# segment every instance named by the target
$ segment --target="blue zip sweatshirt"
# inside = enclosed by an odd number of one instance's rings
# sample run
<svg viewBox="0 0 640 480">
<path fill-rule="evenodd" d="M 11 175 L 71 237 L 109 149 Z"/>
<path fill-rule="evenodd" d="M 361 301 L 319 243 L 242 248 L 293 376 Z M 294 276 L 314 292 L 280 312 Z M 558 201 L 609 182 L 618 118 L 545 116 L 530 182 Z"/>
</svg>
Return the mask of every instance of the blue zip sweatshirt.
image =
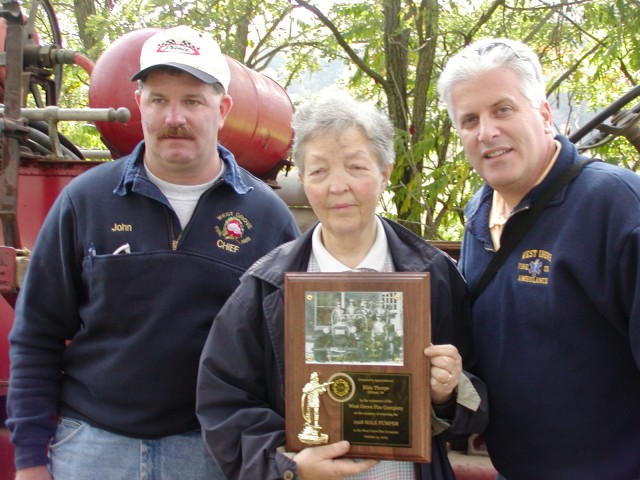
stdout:
<svg viewBox="0 0 640 480">
<path fill-rule="evenodd" d="M 102 429 L 137 438 L 156 438 L 200 429 L 195 413 L 196 377 L 200 353 L 216 313 L 237 286 L 242 273 L 258 259 L 278 245 L 299 236 L 299 230 L 285 203 L 265 184 L 237 166 L 231 153 L 219 145 L 218 150 L 226 166 L 223 175 L 200 199 L 185 230 L 161 191 L 147 179 L 142 162 L 144 146 L 141 142 L 129 156 L 96 167 L 73 180 L 59 196 L 42 226 L 16 307 L 15 323 L 10 334 L 11 377 L 8 399 L 9 426 L 16 449 L 16 468 L 47 464 L 46 448 L 56 429 L 56 415 L 75 417 Z M 128 244 L 131 253 L 113 254 L 119 247 Z"/>
<path fill-rule="evenodd" d="M 510 480 L 628 480 L 640 478 L 640 216 L 640 177 L 633 172 L 597 161 L 589 165 L 548 204 L 543 214 L 501 267 L 473 307 L 474 341 L 478 375 L 486 382 L 490 400 L 490 422 L 485 438 L 491 457 L 499 472 Z M 466 209 L 467 219 L 459 266 L 472 292 L 494 253 L 487 224 L 493 191 L 486 184 L 474 197 Z M 532 201 L 570 165 L 581 160 L 574 145 L 565 138 L 557 137 L 562 146 L 559 157 L 545 180 L 525 197 L 515 211 L 528 208 Z M 510 235 L 510 226 L 507 220 L 502 238 Z"/>
</svg>

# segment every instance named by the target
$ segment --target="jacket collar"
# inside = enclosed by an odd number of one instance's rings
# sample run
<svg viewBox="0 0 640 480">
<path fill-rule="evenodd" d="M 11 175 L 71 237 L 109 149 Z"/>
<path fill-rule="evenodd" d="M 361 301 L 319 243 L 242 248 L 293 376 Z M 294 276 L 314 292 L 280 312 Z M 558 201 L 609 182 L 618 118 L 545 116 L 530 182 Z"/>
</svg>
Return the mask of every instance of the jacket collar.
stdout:
<svg viewBox="0 0 640 480">
<path fill-rule="evenodd" d="M 252 275 L 280 289 L 284 286 L 284 272 L 306 272 L 312 247 L 312 235 L 318 224 L 317 222 L 297 239 L 282 245 L 275 249 L 258 261 L 247 271 L 247 275 Z M 396 271 L 420 272 L 429 270 L 432 259 L 441 252 L 419 236 L 394 221 L 380 217 L 393 259 Z"/>
<path fill-rule="evenodd" d="M 121 179 L 113 193 L 120 196 L 125 196 L 127 193 L 134 192 L 155 198 L 158 197 L 159 192 L 155 186 L 149 181 L 143 166 L 144 150 L 144 141 L 141 141 L 128 156 L 124 157 L 121 161 L 125 162 L 125 167 Z M 222 145 L 218 144 L 218 152 L 221 159 L 225 164 L 225 168 L 222 175 L 222 180 L 230 186 L 239 194 L 246 194 L 254 188 L 247 186 L 242 177 L 242 170 L 238 165 L 232 153 Z"/>
<path fill-rule="evenodd" d="M 467 220 L 465 229 L 488 246 L 492 245 L 489 233 L 488 222 L 493 193 L 493 189 L 486 182 L 469 202 L 464 210 Z M 518 205 L 515 210 L 522 210 L 528 208 L 535 199 L 568 168 L 573 164 L 583 159 L 579 154 L 574 144 L 569 141 L 566 137 L 559 135 L 554 138 L 561 144 L 561 151 L 554 165 L 544 180 L 528 192 Z M 566 189 L 563 189 L 557 198 L 551 201 L 550 204 L 561 203 L 564 199 Z"/>
</svg>

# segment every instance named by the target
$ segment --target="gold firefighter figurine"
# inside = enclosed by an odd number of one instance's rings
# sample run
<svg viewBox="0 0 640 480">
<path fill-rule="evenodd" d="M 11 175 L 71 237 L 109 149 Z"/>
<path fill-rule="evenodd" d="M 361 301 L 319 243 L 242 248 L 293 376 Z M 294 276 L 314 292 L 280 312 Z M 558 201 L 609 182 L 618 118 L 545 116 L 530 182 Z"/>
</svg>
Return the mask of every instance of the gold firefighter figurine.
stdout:
<svg viewBox="0 0 640 480">
<path fill-rule="evenodd" d="M 301 401 L 302 414 L 305 421 L 305 427 L 298 435 L 299 440 L 305 444 L 316 445 L 328 443 L 328 435 L 321 433 L 322 428 L 319 423 L 320 395 L 326 392 L 326 387 L 334 382 L 329 382 L 320 384 L 317 372 L 312 372 L 310 376 L 310 381 L 303 387 Z"/>
</svg>

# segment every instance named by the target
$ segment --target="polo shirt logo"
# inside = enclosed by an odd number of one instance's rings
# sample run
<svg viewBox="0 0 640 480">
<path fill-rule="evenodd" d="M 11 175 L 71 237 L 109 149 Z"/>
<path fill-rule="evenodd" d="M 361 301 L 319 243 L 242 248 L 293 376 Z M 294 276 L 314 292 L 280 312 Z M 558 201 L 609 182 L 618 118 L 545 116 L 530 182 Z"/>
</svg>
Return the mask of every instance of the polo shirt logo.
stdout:
<svg viewBox="0 0 640 480">
<path fill-rule="evenodd" d="M 549 251 L 533 249 L 524 251 L 521 256 L 521 260 L 518 264 L 518 274 L 517 281 L 527 283 L 543 285 L 548 285 L 549 281 L 549 275 L 552 255 Z"/>
<path fill-rule="evenodd" d="M 219 248 L 235 253 L 239 251 L 239 247 L 251 241 L 251 237 L 246 234 L 253 228 L 251 223 L 243 214 L 236 212 L 224 212 L 216 217 L 218 224 L 214 229 L 219 238 L 216 243 Z"/>
</svg>

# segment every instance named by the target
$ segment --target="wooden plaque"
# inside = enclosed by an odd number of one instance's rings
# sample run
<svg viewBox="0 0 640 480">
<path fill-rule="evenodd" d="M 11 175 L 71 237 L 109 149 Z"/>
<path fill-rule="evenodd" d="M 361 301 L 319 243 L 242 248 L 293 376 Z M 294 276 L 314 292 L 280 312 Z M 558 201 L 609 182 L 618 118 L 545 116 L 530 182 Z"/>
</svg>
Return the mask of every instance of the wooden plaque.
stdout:
<svg viewBox="0 0 640 480">
<path fill-rule="evenodd" d="M 392 272 L 304 273 L 285 273 L 285 415 L 286 447 L 288 451 L 298 451 L 309 446 L 336 442 L 345 438 L 352 444 L 348 457 L 388 459 L 426 463 L 431 461 L 431 416 L 429 360 L 422 351 L 430 344 L 430 274 L 421 272 Z"/>
</svg>

